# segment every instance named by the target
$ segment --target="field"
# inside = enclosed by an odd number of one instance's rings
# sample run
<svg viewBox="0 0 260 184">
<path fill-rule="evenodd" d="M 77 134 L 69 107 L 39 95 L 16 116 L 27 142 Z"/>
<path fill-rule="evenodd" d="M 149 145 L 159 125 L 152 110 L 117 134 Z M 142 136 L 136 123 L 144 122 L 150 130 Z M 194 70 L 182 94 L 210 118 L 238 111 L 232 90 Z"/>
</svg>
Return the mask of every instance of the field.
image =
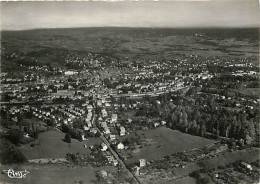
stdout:
<svg viewBox="0 0 260 184">
<path fill-rule="evenodd" d="M 244 161 L 249 163 L 257 160 L 258 158 L 259 160 L 259 148 L 254 148 L 252 149 L 244 150 L 233 152 L 228 152 L 224 154 L 217 157 L 212 158 L 201 161 L 199 164 L 201 166 L 208 169 L 212 169 L 218 167 L 223 167 L 231 163 L 233 163 L 237 161 Z"/>
<path fill-rule="evenodd" d="M 233 91 L 235 91 L 244 95 L 246 95 L 259 96 L 260 92 L 260 88 L 245 88 L 243 89 L 233 89 Z"/>
<path fill-rule="evenodd" d="M 27 124 L 32 124 L 32 123 L 36 125 L 37 126 L 46 126 L 46 123 L 45 123 L 39 119 L 35 118 L 30 118 L 32 119 L 25 119 L 24 121 L 29 123 Z"/>
<path fill-rule="evenodd" d="M 37 142 L 40 144 L 33 147 L 30 147 L 30 145 L 25 145 L 22 147 L 20 149 L 27 159 L 51 158 L 63 158 L 65 157 L 67 153 L 83 153 L 87 154 L 91 152 L 90 151 L 89 148 L 84 148 L 84 143 L 88 146 L 101 143 L 101 139 L 99 138 L 91 138 L 91 139 L 80 142 L 78 140 L 72 139 L 70 140 L 73 141 L 69 144 L 63 141 L 65 134 L 57 130 L 53 130 L 42 133 L 40 133 Z"/>
<path fill-rule="evenodd" d="M 117 168 L 113 167 L 107 167 L 89 168 L 91 167 L 83 168 L 77 167 L 69 168 L 61 166 L 49 165 L 24 165 L 20 166 L 14 165 L 6 165 L 1 167 L 3 170 L 11 168 L 17 171 L 21 171 L 26 169 L 26 170 L 30 173 L 26 175 L 26 178 L 20 179 L 12 179 L 8 178 L 6 174 L 1 175 L 1 180 L 5 182 L 11 182 L 15 184 L 21 184 L 19 183 L 26 184 L 70 184 L 77 183 L 81 182 L 81 184 L 94 184 L 96 179 L 95 172 L 101 170 L 105 170 L 111 172 L 115 172 Z"/>
<path fill-rule="evenodd" d="M 188 176 L 180 179 L 179 179 L 168 182 L 165 184 L 196 184 L 196 180 L 193 178 Z"/>
<path fill-rule="evenodd" d="M 143 146 L 145 147 L 140 148 L 140 152 L 134 153 L 130 150 L 126 150 L 121 153 L 124 154 L 131 154 L 132 158 L 130 158 L 125 162 L 129 164 L 133 163 L 138 162 L 139 159 L 144 158 L 147 160 L 159 159 L 165 156 L 185 150 L 188 150 L 196 148 L 201 147 L 214 142 L 214 141 L 200 137 L 187 134 L 183 133 L 179 131 L 163 127 L 162 127 L 151 130 L 145 131 L 139 131 L 138 134 L 142 137 L 142 141 L 147 142 L 149 141 L 151 143 L 147 146 Z"/>
<path fill-rule="evenodd" d="M 248 163 L 254 162 L 258 160 L 259 158 L 259 148 L 254 148 L 250 149 L 242 150 L 231 152 L 225 152 L 217 156 L 209 158 L 206 158 L 200 161 L 193 163 L 186 164 L 184 168 L 178 167 L 180 168 L 170 168 L 169 164 L 169 169 L 166 171 L 158 169 L 159 170 L 152 170 L 152 172 L 145 171 L 146 174 L 138 177 L 142 184 L 143 183 L 154 183 L 165 184 L 163 183 L 172 184 L 185 183 L 190 184 L 194 184 L 198 183 L 195 178 L 193 178 L 189 176 L 192 172 L 197 171 L 204 169 L 208 170 L 213 169 L 218 170 L 218 167 L 224 168 L 228 165 L 235 162 L 240 161 L 244 161 Z M 172 169 L 174 172 L 174 174 L 166 174 L 164 173 L 169 173 Z M 170 179 L 172 181 L 167 181 Z"/>
</svg>

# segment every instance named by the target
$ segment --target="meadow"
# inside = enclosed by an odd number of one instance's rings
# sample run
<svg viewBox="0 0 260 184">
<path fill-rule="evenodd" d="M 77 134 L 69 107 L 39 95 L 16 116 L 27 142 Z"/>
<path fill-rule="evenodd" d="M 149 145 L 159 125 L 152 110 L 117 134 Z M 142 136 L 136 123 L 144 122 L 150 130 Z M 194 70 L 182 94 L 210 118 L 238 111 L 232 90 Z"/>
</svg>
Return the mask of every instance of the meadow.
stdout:
<svg viewBox="0 0 260 184">
<path fill-rule="evenodd" d="M 229 164 L 232 163 L 239 161 L 244 161 L 248 163 L 254 162 L 255 161 L 259 159 L 259 148 L 250 148 L 252 149 L 247 149 L 234 152 L 226 152 L 225 154 L 217 156 L 212 158 L 206 159 L 198 163 L 202 168 L 211 169 L 219 167 L 224 167 Z"/>
<path fill-rule="evenodd" d="M 131 157 L 127 160 L 126 161 L 127 164 L 131 164 L 137 162 L 138 162 L 139 159 L 144 158 L 147 160 L 160 159 L 165 156 L 168 155 L 186 150 L 190 150 L 196 148 L 202 147 L 209 144 L 213 143 L 215 141 L 204 138 L 183 133 L 179 131 L 170 129 L 165 127 L 158 127 L 160 128 L 153 129 L 146 131 L 138 131 L 137 134 L 142 138 L 141 142 L 147 143 L 149 143 L 144 146 L 140 147 L 140 151 L 136 153 L 129 149 L 121 152 L 123 155 L 126 154 L 131 154 Z"/>
<path fill-rule="evenodd" d="M 67 153 L 76 153 L 89 154 L 90 152 L 89 146 L 92 145 L 97 144 L 101 144 L 101 141 L 102 142 L 100 138 L 91 138 L 87 140 L 80 142 L 78 140 L 72 139 L 70 144 L 63 141 L 65 135 L 64 133 L 57 130 L 51 130 L 46 132 L 40 133 L 38 139 L 35 143 L 35 147 L 30 147 L 30 144 L 24 145 L 20 148 L 21 151 L 27 159 L 31 159 L 50 158 L 63 158 L 65 157 Z M 84 143 L 89 147 L 86 148 L 84 148 Z"/>
<path fill-rule="evenodd" d="M 12 179 L 8 178 L 6 174 L 2 174 L 1 178 L 3 182 L 5 182 L 15 184 L 21 184 L 19 183 L 26 184 L 61 184 L 71 184 L 75 183 L 86 184 L 95 184 L 96 182 L 96 171 L 104 170 L 107 171 L 112 172 L 116 172 L 116 168 L 111 166 L 94 168 L 88 167 L 83 168 L 79 167 L 68 168 L 68 167 L 53 165 L 4 165 L 2 168 L 3 170 L 11 168 L 17 171 L 19 170 L 21 171 L 26 169 L 26 170 L 30 173 L 26 175 L 26 178 L 20 179 Z"/>
</svg>

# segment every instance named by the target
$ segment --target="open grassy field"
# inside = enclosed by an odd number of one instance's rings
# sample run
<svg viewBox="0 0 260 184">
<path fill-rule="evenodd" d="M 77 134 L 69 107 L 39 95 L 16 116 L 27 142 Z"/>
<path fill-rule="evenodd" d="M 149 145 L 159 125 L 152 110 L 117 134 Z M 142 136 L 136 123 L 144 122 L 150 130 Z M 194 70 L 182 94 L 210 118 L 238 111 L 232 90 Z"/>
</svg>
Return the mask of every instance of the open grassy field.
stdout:
<svg viewBox="0 0 260 184">
<path fill-rule="evenodd" d="M 88 146 L 101 143 L 101 139 L 99 138 L 92 138 L 88 140 L 80 142 L 78 140 L 72 139 L 71 138 L 71 143 L 69 144 L 63 141 L 65 135 L 64 133 L 57 130 L 53 130 L 41 133 L 40 132 L 37 142 L 39 142 L 39 145 L 35 145 L 34 147 L 30 147 L 30 145 L 25 145 L 20 148 L 21 152 L 24 154 L 27 159 L 51 158 L 63 158 L 65 157 L 67 153 L 78 153 L 76 152 L 88 154 L 90 152 L 89 148 L 84 148 L 84 143 Z"/>
<path fill-rule="evenodd" d="M 221 166 L 223 167 L 231 163 L 233 163 L 237 161 L 244 161 L 250 163 L 259 159 L 259 153 L 260 149 L 258 148 L 251 148 L 253 149 L 249 149 L 233 152 L 226 152 L 225 154 L 215 157 L 207 159 L 204 160 L 197 164 L 204 168 L 211 169 L 216 168 Z"/>
<path fill-rule="evenodd" d="M 260 88 L 245 88 L 243 89 L 231 89 L 234 91 L 238 92 L 242 94 L 247 95 L 259 96 L 260 92 Z"/>
<path fill-rule="evenodd" d="M 32 123 L 36 125 L 37 127 L 37 125 L 42 126 L 46 126 L 46 123 L 41 120 L 37 118 L 32 118 L 30 119 L 26 119 L 23 121 L 30 123 L 28 124 L 32 124 Z"/>
<path fill-rule="evenodd" d="M 173 180 L 169 182 L 165 183 L 168 184 L 196 184 L 196 180 L 193 178 L 188 176 L 180 179 L 174 180 Z"/>
<path fill-rule="evenodd" d="M 161 183 L 174 184 L 185 183 L 190 184 L 194 184 L 198 183 L 195 179 L 189 176 L 192 172 L 197 171 L 204 168 L 207 169 L 215 169 L 218 167 L 224 167 L 228 165 L 237 161 L 244 161 L 248 163 L 250 163 L 259 159 L 259 148 L 251 148 L 253 149 L 240 150 L 232 152 L 226 152 L 215 157 L 207 158 L 201 161 L 195 163 L 187 164 L 184 169 L 180 167 L 174 169 L 174 175 L 178 177 L 177 179 L 172 178 L 171 181 L 166 181 L 164 176 L 163 180 L 159 178 L 163 175 L 164 172 L 154 173 L 148 173 L 144 176 L 139 177 L 143 184 L 144 183 Z"/>
<path fill-rule="evenodd" d="M 135 153 L 134 154 L 132 150 L 126 150 L 121 153 L 124 154 L 131 154 L 133 158 L 130 158 L 125 162 L 129 164 L 137 162 L 139 159 L 144 158 L 149 161 L 149 160 L 158 159 L 162 158 L 164 156 L 179 152 L 185 150 L 189 150 L 195 148 L 201 147 L 214 142 L 214 141 L 200 137 L 187 134 L 183 133 L 179 131 L 170 129 L 165 127 L 161 127 L 159 128 L 158 128 L 146 131 L 139 131 L 138 134 L 142 137 L 142 141 L 147 142 L 149 141 L 151 143 L 147 146 L 143 146 L 145 147 L 140 148 L 140 152 Z"/>
<path fill-rule="evenodd" d="M 6 182 L 14 184 L 70 184 L 77 183 L 81 182 L 81 184 L 94 184 L 96 179 L 96 174 L 95 176 L 96 171 L 105 170 L 111 172 L 116 172 L 116 168 L 114 167 L 105 167 L 91 168 L 89 167 L 85 168 L 77 167 L 69 168 L 61 166 L 49 165 L 24 165 L 20 166 L 14 165 L 4 165 L 2 168 L 3 170 L 11 168 L 17 171 L 21 171 L 26 169 L 26 170 L 30 173 L 26 175 L 26 178 L 20 179 L 12 179 L 8 178 L 6 174 L 2 174 L 0 181 L 0 183 L 2 182 Z"/>
</svg>

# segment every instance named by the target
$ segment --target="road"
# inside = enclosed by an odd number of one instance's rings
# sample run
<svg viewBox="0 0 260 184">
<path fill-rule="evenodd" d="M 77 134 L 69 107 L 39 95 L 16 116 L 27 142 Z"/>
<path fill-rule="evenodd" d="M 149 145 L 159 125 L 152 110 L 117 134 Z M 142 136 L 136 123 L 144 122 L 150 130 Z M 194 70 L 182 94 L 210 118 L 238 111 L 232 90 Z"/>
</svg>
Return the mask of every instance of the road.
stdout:
<svg viewBox="0 0 260 184">
<path fill-rule="evenodd" d="M 92 120 L 93 127 L 99 132 L 101 136 L 100 137 L 105 144 L 106 144 L 109 149 L 109 150 L 111 153 L 122 167 L 123 169 L 127 171 L 129 176 L 130 176 L 134 179 L 135 183 L 141 184 L 140 183 L 140 182 L 137 178 L 127 167 L 125 163 L 119 156 L 116 151 L 113 150 L 110 143 L 107 139 L 107 138 L 103 136 L 103 134 L 100 130 L 96 125 L 96 116 L 94 113 Z M 150 96 L 158 95 L 175 91 L 187 88 L 189 87 L 180 87 L 178 88 L 165 91 L 159 91 L 149 92 L 141 94 L 124 94 L 114 95 L 114 97 L 120 97 L 124 96 L 135 97 Z M 94 107 L 95 109 L 95 104 Z"/>
<path fill-rule="evenodd" d="M 104 137 L 102 132 L 100 130 L 96 125 L 96 120 L 95 122 L 96 116 L 94 113 L 92 120 L 93 127 L 99 132 L 101 136 L 100 137 L 105 144 L 106 144 L 109 149 L 108 149 L 112 154 L 118 162 L 122 167 L 122 169 L 126 170 L 128 174 L 128 175 L 132 177 L 136 183 L 140 184 L 140 183 L 136 176 L 129 170 L 124 162 L 115 151 L 114 151 L 106 137 Z"/>
</svg>

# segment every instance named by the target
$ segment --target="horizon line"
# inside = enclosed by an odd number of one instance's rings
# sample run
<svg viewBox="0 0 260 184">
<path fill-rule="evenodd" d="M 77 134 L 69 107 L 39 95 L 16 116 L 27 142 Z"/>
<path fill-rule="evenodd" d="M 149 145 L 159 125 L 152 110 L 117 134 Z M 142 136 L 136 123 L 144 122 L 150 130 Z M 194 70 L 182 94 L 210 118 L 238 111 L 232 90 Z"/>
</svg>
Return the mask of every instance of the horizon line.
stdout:
<svg viewBox="0 0 260 184">
<path fill-rule="evenodd" d="M 172 27 L 160 26 L 157 27 L 153 26 L 138 26 L 134 27 L 130 26 L 99 26 L 81 27 L 55 27 L 37 28 L 19 29 L 0 29 L 0 32 L 5 31 L 29 31 L 38 30 L 63 29 L 79 29 L 104 28 L 127 28 L 136 29 L 140 28 L 153 29 L 259 29 L 260 27 L 260 26 L 255 25 L 257 26 L 207 26 L 209 27 L 205 26 L 189 26 Z"/>
</svg>

